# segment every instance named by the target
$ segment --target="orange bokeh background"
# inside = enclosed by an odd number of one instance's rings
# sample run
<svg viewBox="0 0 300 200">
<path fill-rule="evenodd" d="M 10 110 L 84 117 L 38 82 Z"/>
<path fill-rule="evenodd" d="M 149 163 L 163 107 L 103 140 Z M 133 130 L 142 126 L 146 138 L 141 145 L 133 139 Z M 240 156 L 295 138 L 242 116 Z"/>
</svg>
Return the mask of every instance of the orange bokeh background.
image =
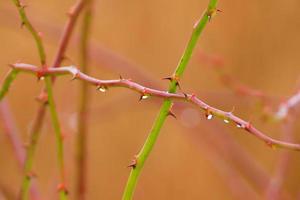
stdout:
<svg viewBox="0 0 300 200">
<path fill-rule="evenodd" d="M 300 18 L 298 12 L 300 2 L 295 0 L 283 1 L 227 1 L 219 1 L 219 7 L 222 11 L 206 27 L 181 82 L 182 89 L 187 92 L 194 93 L 211 105 L 229 111 L 234 107 L 235 114 L 251 122 L 270 137 L 278 138 L 282 137 L 281 124 L 262 120 L 262 111 L 256 98 L 236 95 L 222 84 L 210 63 L 201 60 L 201 53 L 216 56 L 223 61 L 226 73 L 243 83 L 259 90 L 272 97 L 271 109 L 275 110 L 279 102 L 295 92 L 299 86 L 300 58 L 298 54 L 300 49 Z M 228 159 L 234 152 L 226 149 L 217 149 L 219 143 L 214 143 L 219 135 L 226 135 L 238 145 L 252 160 L 253 165 L 258 165 L 271 177 L 275 171 L 278 159 L 284 150 L 273 150 L 260 141 L 230 124 L 226 125 L 220 120 L 207 121 L 203 113 L 193 106 L 175 108 L 175 112 L 178 119 L 168 118 L 162 130 L 157 143 L 146 164 L 135 192 L 135 199 L 241 199 L 241 188 L 249 189 L 249 196 L 245 193 L 244 199 L 263 198 L 267 189 L 256 185 L 255 178 L 258 174 L 245 174 L 247 166 L 237 167 L 235 158 Z M 168 82 L 160 80 L 173 72 L 188 40 L 194 24 L 206 8 L 208 0 L 156 0 L 152 1 L 94 0 L 92 27 L 90 43 L 90 75 L 104 79 L 118 78 L 120 74 L 145 85 L 167 89 Z M 88 168 L 87 199 L 120 199 L 130 170 L 127 166 L 134 155 L 139 151 L 149 131 L 161 104 L 161 99 L 151 99 L 140 102 L 138 94 L 125 89 L 115 88 L 103 94 L 90 87 L 90 97 L 88 127 Z M 9 68 L 7 64 L 18 61 L 39 65 L 38 56 L 33 39 L 25 28 L 20 28 L 20 20 L 16 9 L 10 1 L 1 1 L 0 6 L 0 76 L 2 80 Z M 79 82 L 70 81 L 70 77 L 60 77 L 54 87 L 55 99 L 62 129 L 65 135 L 67 176 L 71 199 L 74 199 L 76 136 L 76 123 Z M 49 64 L 53 59 L 64 24 L 67 19 L 66 13 L 75 1 L 43 0 L 26 0 L 28 16 L 36 28 L 42 32 Z M 7 97 L 23 143 L 28 142 L 29 131 L 39 104 L 34 100 L 44 84 L 30 74 L 21 74 L 14 83 Z M 58 174 L 54 133 L 51 124 L 49 113 L 47 113 L 35 160 L 34 171 L 37 176 L 35 180 L 44 199 L 57 199 L 56 186 L 58 182 Z M 18 165 L 11 145 L 0 123 L 0 186 L 15 194 L 19 191 L 23 174 Z M 283 189 L 293 200 L 300 195 L 300 175 L 298 171 L 299 152 L 291 152 L 287 170 L 284 176 Z M 80 23 L 80 18 L 67 52 L 68 59 L 63 64 L 78 64 Z M 295 118 L 293 126 L 294 142 L 300 143 L 299 132 L 299 119 L 295 111 L 290 114 Z"/>
</svg>

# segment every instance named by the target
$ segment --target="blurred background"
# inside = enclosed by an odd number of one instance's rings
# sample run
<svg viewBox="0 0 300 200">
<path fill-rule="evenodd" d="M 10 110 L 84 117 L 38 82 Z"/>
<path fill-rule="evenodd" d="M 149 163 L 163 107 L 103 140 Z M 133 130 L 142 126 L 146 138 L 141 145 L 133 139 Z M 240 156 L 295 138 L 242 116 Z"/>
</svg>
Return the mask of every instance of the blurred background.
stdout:
<svg viewBox="0 0 300 200">
<path fill-rule="evenodd" d="M 295 93 L 300 86 L 300 59 L 299 55 L 300 33 L 299 0 L 277 1 L 228 1 L 219 1 L 218 9 L 222 10 L 206 27 L 181 82 L 182 91 L 196 94 L 207 103 L 223 110 L 230 111 L 234 108 L 234 113 L 253 124 L 268 135 L 274 138 L 300 143 L 299 133 L 300 128 L 299 117 L 295 109 L 291 111 L 288 118 L 281 122 L 275 122 L 266 118 L 266 113 L 274 113 L 278 108 L 279 103 Z M 139 180 L 134 199 L 277 199 L 295 199 L 300 197 L 299 153 L 285 150 L 273 150 L 250 134 L 218 119 L 207 121 L 204 114 L 198 108 L 181 103 L 175 103 L 174 109 L 177 119 L 168 118 Z M 121 75 L 148 86 L 166 90 L 169 83 L 160 79 L 172 74 L 189 39 L 194 24 L 201 16 L 208 4 L 208 0 L 159 0 L 147 1 L 129 0 L 94 0 L 90 52 L 89 74 L 102 79 L 115 79 Z M 133 157 L 141 148 L 153 123 L 162 101 L 154 98 L 139 102 L 139 95 L 126 89 L 114 88 L 105 93 L 100 93 L 90 86 L 90 97 L 88 125 L 88 162 L 87 199 L 120 199 L 130 171 L 127 167 Z M 39 60 L 34 42 L 28 31 L 20 26 L 20 20 L 16 9 L 11 1 L 0 1 L 0 76 L 2 81 L 9 69 L 8 64 L 19 61 L 39 65 Z M 70 77 L 62 77 L 57 79 L 54 89 L 56 103 L 60 121 L 65 138 L 66 177 L 71 199 L 74 199 L 75 177 L 76 127 L 79 81 L 70 81 Z M 48 63 L 52 63 L 67 15 L 67 11 L 75 2 L 71 0 L 25 0 L 26 10 L 29 18 L 38 31 L 42 32 Z M 35 99 L 43 86 L 43 82 L 28 74 L 20 74 L 13 84 L 6 100 L 16 124 L 15 131 L 23 144 L 28 143 L 30 129 L 39 105 Z M 59 179 L 57 166 L 55 137 L 51 124 L 49 113 L 47 113 L 38 145 L 33 168 L 36 175 L 34 181 L 43 199 L 57 199 L 56 187 Z M 0 195 L 5 200 L 4 194 L 17 194 L 20 188 L 23 174 L 19 166 L 3 120 L 6 115 L 3 111 L 0 123 Z M 78 64 L 79 44 L 80 18 L 66 54 L 68 58 L 63 65 Z M 237 94 L 224 78 L 224 74 L 235 83 L 260 90 L 268 97 L 267 102 L 248 94 Z"/>
</svg>

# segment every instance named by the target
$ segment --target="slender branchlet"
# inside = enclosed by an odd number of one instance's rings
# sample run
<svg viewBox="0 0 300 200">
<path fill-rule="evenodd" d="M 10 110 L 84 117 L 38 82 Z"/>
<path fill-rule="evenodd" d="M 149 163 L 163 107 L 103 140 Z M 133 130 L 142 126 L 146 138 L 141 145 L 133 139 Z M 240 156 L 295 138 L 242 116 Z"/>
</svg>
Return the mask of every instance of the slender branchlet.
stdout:
<svg viewBox="0 0 300 200">
<path fill-rule="evenodd" d="M 255 136 L 264 142 L 268 145 L 273 148 L 284 148 L 294 150 L 300 150 L 300 145 L 287 142 L 283 142 L 278 140 L 273 139 L 269 137 L 254 127 L 251 123 L 240 118 L 234 115 L 232 111 L 227 112 L 216 108 L 211 106 L 204 102 L 194 94 L 180 93 L 172 93 L 168 91 L 164 91 L 146 87 L 133 81 L 129 79 L 125 79 L 103 80 L 95 78 L 83 73 L 74 66 L 69 66 L 57 68 L 53 68 L 41 69 L 36 66 L 28 64 L 21 63 L 11 64 L 11 67 L 19 71 L 27 72 L 31 73 L 35 75 L 42 73 L 46 76 L 60 76 L 69 74 L 76 77 L 75 81 L 76 80 L 81 80 L 87 82 L 92 85 L 96 86 L 97 90 L 101 92 L 106 92 L 108 88 L 117 87 L 121 87 L 130 89 L 144 95 L 146 90 L 148 98 L 153 97 L 157 97 L 162 98 L 169 101 L 184 101 L 188 102 L 197 106 L 204 111 L 205 117 L 209 120 L 213 119 L 213 117 L 217 117 L 223 120 L 227 124 L 232 124 L 238 128 L 246 131 Z M 166 113 L 167 116 L 169 114 L 169 110 Z"/>
<path fill-rule="evenodd" d="M 88 154 L 87 156 L 88 128 L 87 124 L 88 120 L 88 111 L 89 99 L 88 82 L 82 82 L 80 86 L 79 93 L 79 102 L 77 124 L 77 162 L 76 164 L 77 168 L 76 175 L 77 173 L 76 188 L 76 197 L 78 200 L 82 200 L 86 199 L 87 169 L 87 162 Z M 92 0 L 85 0 L 85 9 L 83 15 L 82 25 L 81 32 L 79 53 L 81 70 L 84 73 L 88 73 L 88 46 L 89 48 L 88 42 L 90 31 L 91 22 L 92 14 Z M 76 76 L 73 77 L 76 78 Z"/>
<path fill-rule="evenodd" d="M 60 176 L 61 181 L 64 185 L 65 180 L 63 170 L 64 172 L 63 157 L 63 142 L 61 136 L 60 125 L 59 125 L 57 113 L 55 109 L 55 103 L 53 98 L 51 77 L 45 77 L 45 82 L 48 96 L 49 108 L 51 113 L 51 117 L 57 141 L 57 153 L 60 170 L 61 171 Z M 41 37 L 41 33 L 37 32 L 30 22 L 26 14 L 25 10 L 25 6 L 18 0 L 12 0 L 16 6 L 19 12 L 20 17 L 23 25 L 27 28 L 32 35 L 36 43 L 37 47 L 39 53 L 40 61 L 42 68 L 47 68 L 45 51 Z M 28 199 L 28 189 L 30 188 L 31 178 L 31 172 L 33 156 L 35 147 L 30 147 L 29 155 L 26 159 L 25 171 L 25 175 L 23 181 L 21 189 L 20 198 L 23 199 Z M 30 146 L 32 145 L 35 146 L 37 142 L 38 137 L 36 136 L 37 132 L 31 135 L 32 137 Z M 65 190 L 60 190 L 59 193 L 60 199 L 66 199 L 67 194 Z"/>
<path fill-rule="evenodd" d="M 136 184 L 145 162 L 153 148 L 154 144 L 155 144 L 161 129 L 169 113 L 172 103 L 171 99 L 166 99 L 164 102 L 154 123 L 148 137 L 145 142 L 142 148 L 137 156 L 137 165 L 133 168 L 131 170 L 123 195 L 122 200 L 128 200 L 132 199 Z M 169 87 L 168 93 L 175 93 L 177 89 L 178 82 L 180 78 L 183 74 L 190 59 L 199 37 L 204 28 L 207 23 L 213 16 L 217 12 L 216 5 L 218 0 L 210 0 L 208 7 L 203 16 L 199 21 L 195 24 L 193 32 L 181 59 L 172 77 Z"/>
<path fill-rule="evenodd" d="M 167 98 L 176 100 L 180 99 L 186 101 L 196 100 L 198 98 L 193 94 L 172 94 L 167 92 L 154 90 L 141 85 L 137 85 L 133 82 L 127 79 L 122 78 L 115 80 L 100 80 L 92 77 L 86 76 L 88 75 L 82 73 L 77 69 L 73 67 L 60 67 L 62 68 L 44 70 L 34 66 L 26 64 L 22 64 L 17 64 L 11 66 L 18 70 L 30 72 L 37 75 L 43 74 L 45 76 L 51 75 L 52 76 L 57 76 L 61 75 L 68 74 L 72 75 L 72 78 L 85 81 L 86 81 L 100 89 L 106 88 L 101 91 L 106 91 L 110 87 L 126 87 L 134 90 L 140 93 L 147 94 L 148 97 L 155 96 L 163 98 Z M 226 123 L 234 122 L 238 128 L 243 128 L 256 136 L 256 132 L 250 132 L 254 130 L 252 125 L 247 122 L 239 122 L 233 118 L 233 111 L 220 113 L 216 112 L 214 108 L 204 104 L 200 104 L 200 107 L 205 111 L 205 115 L 207 119 L 211 119 L 215 116 L 221 117 L 224 121 Z M 136 157 L 129 166 L 135 168 L 137 164 L 137 159 Z M 264 140 L 266 143 L 272 147 L 272 141 Z M 281 146 L 283 144 L 277 144 L 273 141 L 273 145 Z"/>
<path fill-rule="evenodd" d="M 35 41 L 38 51 L 40 59 L 41 64 L 43 67 L 46 63 L 46 55 L 44 47 L 42 41 L 40 32 L 36 31 L 32 24 L 30 22 L 26 14 L 25 10 L 26 6 L 19 0 L 12 0 L 13 2 L 16 6 L 19 12 L 19 13 L 21 20 L 21 25 L 26 27 L 28 30 L 32 35 Z"/>
<path fill-rule="evenodd" d="M 284 187 L 283 186 L 285 179 L 286 181 L 289 166 L 291 163 L 291 152 L 287 151 L 281 151 L 277 159 L 277 163 L 273 166 L 275 166 L 273 174 L 269 182 L 269 183 L 265 189 L 265 199 L 270 200 L 276 200 L 284 198 L 282 195 Z M 293 137 L 295 119 L 291 116 L 289 116 L 289 117 L 285 119 L 281 125 L 282 127 L 282 131 L 281 138 L 287 141 L 292 141 L 294 136 Z"/>
</svg>

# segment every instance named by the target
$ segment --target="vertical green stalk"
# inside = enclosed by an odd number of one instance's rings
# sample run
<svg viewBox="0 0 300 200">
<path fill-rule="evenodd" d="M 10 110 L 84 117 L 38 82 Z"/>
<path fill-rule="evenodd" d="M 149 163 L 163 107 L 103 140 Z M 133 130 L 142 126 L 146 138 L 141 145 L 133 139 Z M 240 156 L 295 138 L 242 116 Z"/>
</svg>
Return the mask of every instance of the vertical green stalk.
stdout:
<svg viewBox="0 0 300 200">
<path fill-rule="evenodd" d="M 64 167 L 63 144 L 63 140 L 58 119 L 57 113 L 55 109 L 55 104 L 53 96 L 52 87 L 52 81 L 50 77 L 46 77 L 45 80 L 46 88 L 47 90 L 49 107 L 54 130 L 56 135 L 57 145 L 57 154 L 59 165 L 60 174 L 61 180 L 61 184 L 65 184 L 64 171 Z M 18 10 L 20 17 L 22 21 L 22 25 L 25 26 L 32 35 L 35 41 L 38 51 L 42 67 L 47 67 L 46 62 L 46 56 L 45 51 L 42 40 L 39 34 L 34 28 L 27 17 L 25 10 L 26 6 L 21 4 L 19 0 L 11 0 L 16 6 Z M 28 199 L 28 191 L 30 187 L 31 179 L 29 175 L 31 173 L 33 158 L 39 133 L 34 131 L 31 136 L 31 143 L 26 157 L 24 169 L 25 171 L 25 175 L 22 186 L 21 191 L 21 199 Z M 59 195 L 61 200 L 67 199 L 67 193 L 64 185 L 63 188 L 59 190 Z"/>
<path fill-rule="evenodd" d="M 87 146 L 88 132 L 87 128 L 88 106 L 89 102 L 88 87 L 88 82 L 81 82 L 80 86 L 79 95 L 79 101 L 77 127 L 78 132 L 77 141 L 77 170 L 76 175 L 77 173 L 76 188 L 76 197 L 78 200 L 82 200 L 86 199 L 86 194 L 87 172 Z M 79 51 L 80 49 L 80 64 L 82 72 L 88 74 L 88 41 L 90 32 L 92 13 L 92 0 L 85 0 L 85 4 L 86 6 L 83 18 L 81 31 L 80 44 Z"/>
<path fill-rule="evenodd" d="M 147 159 L 157 139 L 161 129 L 168 115 L 172 105 L 172 101 L 168 99 L 164 101 L 159 113 L 145 142 L 140 152 L 136 157 L 136 163 L 132 168 L 124 191 L 122 199 L 125 200 L 131 200 L 137 183 L 138 178 Z M 192 55 L 194 49 L 196 45 L 197 41 L 205 26 L 212 16 L 216 13 L 217 9 L 216 8 L 217 0 L 210 0 L 208 7 L 206 11 L 199 22 L 195 26 L 193 32 L 185 50 L 175 71 L 172 78 L 168 91 L 171 93 L 175 93 L 177 88 L 179 78 L 181 78 Z"/>
<path fill-rule="evenodd" d="M 56 138 L 57 148 L 57 155 L 59 168 L 60 174 L 61 184 L 63 184 L 61 188 L 59 188 L 59 195 L 61 200 L 63 200 L 67 199 L 67 193 L 64 183 L 65 185 L 64 158 L 64 154 L 63 135 L 62 137 L 58 116 L 56 110 L 55 105 L 52 88 L 52 81 L 51 77 L 46 77 L 45 80 L 46 88 L 48 96 L 48 101 L 51 117 L 52 123 L 54 130 Z"/>
<path fill-rule="evenodd" d="M 30 138 L 30 144 L 27 148 L 26 157 L 24 165 L 24 169 L 25 175 L 22 182 L 22 185 L 20 193 L 20 199 L 24 200 L 28 200 L 29 198 L 29 191 L 31 183 L 31 179 L 34 174 L 31 172 L 33 164 L 34 153 L 35 153 L 38 140 L 40 135 L 38 130 L 40 130 L 41 125 L 42 127 L 42 122 L 44 117 L 45 109 L 40 109 L 37 116 L 35 120 L 39 122 L 33 127 L 32 126 L 32 130 Z"/>
</svg>

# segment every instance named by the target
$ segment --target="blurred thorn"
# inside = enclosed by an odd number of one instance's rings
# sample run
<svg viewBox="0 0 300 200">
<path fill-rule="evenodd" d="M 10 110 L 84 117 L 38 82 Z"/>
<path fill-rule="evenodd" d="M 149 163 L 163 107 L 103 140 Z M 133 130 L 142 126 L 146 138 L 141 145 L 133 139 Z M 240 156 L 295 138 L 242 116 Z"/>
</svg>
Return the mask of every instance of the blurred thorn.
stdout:
<svg viewBox="0 0 300 200">
<path fill-rule="evenodd" d="M 167 80 L 172 81 L 173 80 L 172 77 L 165 77 L 161 79 L 163 80 Z"/>
<path fill-rule="evenodd" d="M 188 95 L 186 93 L 182 92 L 185 98 L 188 99 Z"/>
<path fill-rule="evenodd" d="M 25 22 L 23 20 L 20 25 L 20 28 L 23 28 L 25 26 Z"/>
<path fill-rule="evenodd" d="M 37 178 L 37 174 L 35 172 L 31 171 L 27 173 L 26 176 L 28 179 Z"/>
</svg>

